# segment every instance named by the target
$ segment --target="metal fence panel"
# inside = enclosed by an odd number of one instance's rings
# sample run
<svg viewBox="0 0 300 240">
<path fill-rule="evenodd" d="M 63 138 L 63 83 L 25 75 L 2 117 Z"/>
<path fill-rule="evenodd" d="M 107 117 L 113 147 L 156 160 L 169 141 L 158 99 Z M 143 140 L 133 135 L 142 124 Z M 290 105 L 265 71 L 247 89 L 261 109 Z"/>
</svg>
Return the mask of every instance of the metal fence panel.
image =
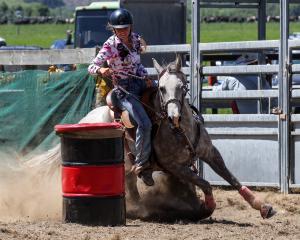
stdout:
<svg viewBox="0 0 300 240">
<path fill-rule="evenodd" d="M 300 135 L 297 135 L 292 137 L 293 151 L 294 157 L 293 162 L 294 160 L 294 167 L 292 168 L 292 172 L 294 176 L 293 177 L 293 183 L 296 184 L 300 184 Z M 298 125 L 299 129 L 297 130 L 300 130 L 300 128 Z"/>
<path fill-rule="evenodd" d="M 204 115 L 205 119 L 205 125 L 212 139 L 213 143 L 218 149 L 223 157 L 227 166 L 232 172 L 243 184 L 259 186 L 279 186 L 279 168 L 278 145 L 278 127 L 277 116 L 269 115 L 214 115 Z M 205 164 L 204 167 L 204 177 L 213 184 L 228 184 L 213 172 L 209 166 Z"/>
<path fill-rule="evenodd" d="M 291 177 L 291 183 L 293 184 L 300 185 L 300 114 L 294 114 L 291 119 L 293 132 L 292 130 L 291 135 L 291 144 L 292 148 L 291 150 L 292 154 L 290 163 L 291 167 L 290 171 Z"/>
</svg>

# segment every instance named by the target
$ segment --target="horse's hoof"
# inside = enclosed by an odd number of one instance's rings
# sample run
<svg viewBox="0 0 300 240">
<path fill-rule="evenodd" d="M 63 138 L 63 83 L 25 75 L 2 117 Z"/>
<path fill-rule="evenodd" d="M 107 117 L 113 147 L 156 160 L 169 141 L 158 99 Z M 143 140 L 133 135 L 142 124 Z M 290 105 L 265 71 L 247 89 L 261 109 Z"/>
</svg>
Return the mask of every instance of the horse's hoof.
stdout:
<svg viewBox="0 0 300 240">
<path fill-rule="evenodd" d="M 265 204 L 261 206 L 260 212 L 263 219 L 267 219 L 272 217 L 273 216 L 277 213 L 270 204 Z"/>
</svg>

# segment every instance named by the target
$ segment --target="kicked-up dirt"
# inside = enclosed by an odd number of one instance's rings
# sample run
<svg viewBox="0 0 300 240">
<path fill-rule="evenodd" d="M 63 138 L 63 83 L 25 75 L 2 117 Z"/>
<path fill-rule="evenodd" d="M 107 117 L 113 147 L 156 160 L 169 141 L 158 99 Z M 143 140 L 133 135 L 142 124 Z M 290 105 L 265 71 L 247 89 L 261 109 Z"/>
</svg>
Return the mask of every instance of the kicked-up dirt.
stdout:
<svg viewBox="0 0 300 240">
<path fill-rule="evenodd" d="M 135 239 L 139 240 L 146 239 L 160 240 L 203 239 L 226 239 L 230 240 L 253 239 L 281 239 L 285 240 L 290 239 L 300 240 L 300 194 L 293 194 L 284 196 L 278 193 L 270 192 L 258 192 L 257 194 L 271 202 L 278 212 L 270 219 L 263 220 L 259 215 L 259 212 L 250 208 L 235 191 L 230 191 L 218 189 L 214 191 L 217 202 L 217 207 L 211 218 L 196 222 L 186 222 L 166 223 L 146 222 L 139 220 L 132 220 L 128 219 L 126 226 L 118 227 L 92 227 L 75 224 L 68 224 L 62 223 L 60 209 L 56 209 L 57 213 L 48 218 L 46 216 L 35 218 L 29 217 L 15 217 L 8 219 L 2 219 L 0 222 L 0 239 L 40 239 L 44 240 L 49 239 L 59 239 L 63 240 L 71 239 L 90 240 L 94 239 L 117 240 L 125 239 L 131 240 Z"/>
<path fill-rule="evenodd" d="M 270 219 L 262 219 L 259 212 L 251 208 L 236 191 L 214 188 L 214 194 L 218 206 L 211 217 L 197 222 L 179 221 L 174 223 L 148 222 L 135 219 L 127 219 L 127 226 L 113 227 L 95 227 L 62 223 L 62 201 L 60 185 L 59 163 L 53 164 L 50 160 L 55 157 L 55 151 L 40 159 L 47 159 L 47 161 L 40 161 L 33 159 L 26 168 L 10 161 L 8 165 L 0 166 L 0 240 L 8 239 L 21 240 L 27 239 L 92 240 L 134 240 L 151 239 L 155 240 L 210 239 L 226 239 L 230 240 L 253 239 L 280 239 L 284 240 L 291 239 L 300 240 L 300 194 L 283 195 L 273 191 L 256 191 L 255 193 L 267 202 L 271 203 L 278 213 Z M 202 191 L 198 191 L 200 196 Z"/>
</svg>

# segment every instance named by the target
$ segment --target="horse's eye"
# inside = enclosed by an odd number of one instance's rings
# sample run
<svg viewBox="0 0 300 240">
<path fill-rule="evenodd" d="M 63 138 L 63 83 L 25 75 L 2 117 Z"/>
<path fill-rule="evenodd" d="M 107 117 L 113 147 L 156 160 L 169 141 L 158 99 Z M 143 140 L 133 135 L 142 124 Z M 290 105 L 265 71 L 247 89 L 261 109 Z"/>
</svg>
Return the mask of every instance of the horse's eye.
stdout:
<svg viewBox="0 0 300 240">
<path fill-rule="evenodd" d="M 165 93 L 166 91 L 165 87 L 161 86 L 159 88 L 162 93 Z"/>
</svg>

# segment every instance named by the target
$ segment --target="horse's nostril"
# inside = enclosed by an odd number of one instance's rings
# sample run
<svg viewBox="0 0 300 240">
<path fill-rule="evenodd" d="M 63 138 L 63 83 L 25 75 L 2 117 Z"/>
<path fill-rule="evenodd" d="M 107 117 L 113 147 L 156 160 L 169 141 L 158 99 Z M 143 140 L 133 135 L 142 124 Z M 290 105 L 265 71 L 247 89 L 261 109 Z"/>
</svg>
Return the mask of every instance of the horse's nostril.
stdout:
<svg viewBox="0 0 300 240">
<path fill-rule="evenodd" d="M 180 123 L 181 121 L 181 115 L 178 120 Z"/>
<path fill-rule="evenodd" d="M 173 121 L 171 117 L 168 117 L 168 120 L 171 124 Z"/>
</svg>

